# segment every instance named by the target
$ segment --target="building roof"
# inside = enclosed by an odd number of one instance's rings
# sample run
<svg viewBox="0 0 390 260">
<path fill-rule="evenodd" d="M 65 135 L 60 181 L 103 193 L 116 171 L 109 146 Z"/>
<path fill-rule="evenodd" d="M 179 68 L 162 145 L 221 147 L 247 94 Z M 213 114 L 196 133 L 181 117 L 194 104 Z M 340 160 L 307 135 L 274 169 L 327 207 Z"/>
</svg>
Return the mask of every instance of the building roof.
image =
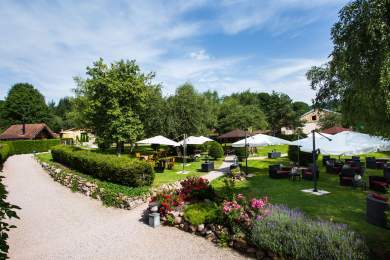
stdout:
<svg viewBox="0 0 390 260">
<path fill-rule="evenodd" d="M 334 126 L 334 127 L 329 128 L 322 131 L 321 131 L 322 133 L 331 134 L 333 135 L 341 132 L 347 131 L 351 131 L 351 129 L 350 128 L 346 128 Z"/>
<path fill-rule="evenodd" d="M 49 135 L 53 138 L 57 137 L 56 136 L 52 131 L 46 124 L 42 123 L 37 123 L 39 124 L 25 124 L 25 132 L 23 135 L 23 124 L 20 124 L 12 125 L 7 129 L 0 135 L 0 140 L 22 140 L 35 139 L 36 136 L 44 130 L 46 130 Z"/>
<path fill-rule="evenodd" d="M 269 133 L 269 131 L 267 130 L 258 130 L 251 132 L 253 133 L 248 132 L 244 132 L 246 131 L 239 129 L 235 129 L 231 131 L 223 134 L 218 137 L 217 139 L 230 139 L 245 138 L 245 134 L 247 134 L 247 136 L 250 136 L 261 133 L 263 134 L 265 133 Z"/>
<path fill-rule="evenodd" d="M 300 116 L 301 118 L 305 116 L 318 110 L 320 111 L 324 111 L 330 113 L 334 113 L 338 114 L 338 112 L 333 111 L 326 109 L 311 109 L 311 110 L 307 112 Z"/>
</svg>

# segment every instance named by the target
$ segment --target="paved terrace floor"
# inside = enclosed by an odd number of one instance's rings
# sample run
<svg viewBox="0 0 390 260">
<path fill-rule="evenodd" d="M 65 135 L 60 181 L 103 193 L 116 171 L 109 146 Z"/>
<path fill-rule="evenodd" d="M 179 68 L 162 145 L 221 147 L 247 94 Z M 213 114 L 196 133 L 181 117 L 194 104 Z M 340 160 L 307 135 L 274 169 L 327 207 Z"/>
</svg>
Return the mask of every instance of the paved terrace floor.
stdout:
<svg viewBox="0 0 390 260">
<path fill-rule="evenodd" d="M 10 250 L 9 255 L 11 259 L 54 259 L 58 260 L 65 259 L 196 259 L 243 259 L 244 257 L 229 249 L 222 249 L 203 238 L 195 236 L 171 227 L 161 227 L 154 229 L 139 221 L 143 211 L 146 207 L 146 204 L 131 211 L 103 207 L 100 201 L 94 200 L 79 193 L 72 193 L 69 189 L 54 181 L 40 166 L 31 155 L 17 155 L 9 158 L 4 166 L 5 183 L 10 194 L 8 200 L 22 208 L 18 213 L 21 219 L 12 221 L 18 228 L 11 230 L 9 240 Z"/>
</svg>

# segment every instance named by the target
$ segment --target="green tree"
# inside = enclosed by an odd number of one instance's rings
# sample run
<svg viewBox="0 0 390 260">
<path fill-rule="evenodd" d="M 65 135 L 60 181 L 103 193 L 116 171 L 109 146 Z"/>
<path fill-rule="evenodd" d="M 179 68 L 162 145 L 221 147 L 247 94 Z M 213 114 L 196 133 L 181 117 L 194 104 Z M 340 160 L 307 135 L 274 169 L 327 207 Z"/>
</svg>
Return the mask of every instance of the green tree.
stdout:
<svg viewBox="0 0 390 260">
<path fill-rule="evenodd" d="M 31 123 L 40 123 L 44 122 L 47 123 L 50 117 L 48 106 L 46 105 L 44 96 L 32 85 L 27 83 L 17 83 L 11 87 L 5 100 L 3 111 L 2 113 L 3 119 L 8 125 L 12 124 Z"/>
<path fill-rule="evenodd" d="M 390 136 L 390 32 L 390 0 L 356 0 L 349 3 L 340 11 L 339 20 L 333 27 L 331 33 L 334 46 L 329 62 L 321 67 L 313 67 L 307 74 L 313 89 L 318 90 L 315 101 L 317 107 L 323 107 L 330 104 L 339 104 L 343 114 L 350 124 L 364 127 L 364 131 L 369 133 Z"/>
<path fill-rule="evenodd" d="M 303 115 L 304 114 L 310 110 L 310 106 L 307 103 L 299 101 L 295 101 L 297 102 L 293 102 L 292 107 L 295 113 L 299 116 Z"/>
<path fill-rule="evenodd" d="M 330 113 L 320 118 L 319 123 L 321 130 L 322 130 L 336 126 L 346 126 L 341 113 Z"/>
<path fill-rule="evenodd" d="M 293 109 L 292 101 L 288 95 L 280 93 L 273 92 L 270 96 L 268 111 L 268 122 L 270 126 L 271 130 L 274 135 L 280 135 L 282 127 L 289 127 L 294 129 L 302 125 L 299 120 L 299 116 L 297 114 Z"/>
<path fill-rule="evenodd" d="M 222 147 L 222 145 L 217 142 L 211 142 L 209 146 L 208 155 L 214 159 L 216 160 L 217 159 L 223 157 L 224 153 L 224 151 Z"/>
<path fill-rule="evenodd" d="M 204 100 L 202 96 L 197 92 L 191 84 L 187 83 L 177 88 L 175 95 L 171 96 L 167 100 L 168 119 L 167 122 L 170 126 L 168 136 L 174 138 L 178 138 L 184 134 L 193 135 L 199 135 L 207 133 L 207 129 L 205 116 L 208 112 L 204 104 Z"/>
<path fill-rule="evenodd" d="M 79 98 L 79 105 L 84 108 L 82 117 L 85 121 L 86 125 L 91 128 L 96 135 L 98 144 L 104 148 L 116 143 L 118 153 L 120 153 L 124 142 L 134 142 L 144 135 L 143 126 L 140 118 L 146 109 L 149 89 L 157 87 L 151 83 L 154 77 L 153 73 L 146 74 L 142 73 L 139 67 L 134 60 L 121 60 L 108 65 L 104 63 L 103 59 L 100 59 L 94 63 L 92 67 L 87 67 L 87 80 L 76 79 L 77 86 L 76 93 Z"/>
<path fill-rule="evenodd" d="M 220 111 L 218 122 L 218 129 L 219 133 L 224 133 L 232 130 L 237 128 L 242 129 L 246 129 L 250 128 L 255 129 L 266 129 L 268 125 L 266 119 L 266 117 L 262 111 L 258 106 L 254 105 L 241 105 L 236 99 L 232 98 L 225 98 L 225 99 L 221 106 Z"/>
</svg>

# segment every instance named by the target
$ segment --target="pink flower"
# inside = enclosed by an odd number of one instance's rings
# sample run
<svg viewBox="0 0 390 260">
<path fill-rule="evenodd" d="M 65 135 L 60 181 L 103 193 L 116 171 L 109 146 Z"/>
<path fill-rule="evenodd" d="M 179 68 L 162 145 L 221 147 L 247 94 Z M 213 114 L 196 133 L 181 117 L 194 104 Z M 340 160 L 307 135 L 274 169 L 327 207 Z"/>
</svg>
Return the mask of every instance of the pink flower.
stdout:
<svg viewBox="0 0 390 260">
<path fill-rule="evenodd" d="M 238 194 L 236 197 L 237 200 L 244 200 L 245 198 L 243 194 Z"/>
<path fill-rule="evenodd" d="M 264 207 L 266 204 L 266 202 L 262 199 L 257 199 L 253 198 L 251 201 L 251 207 L 256 209 L 260 209 Z"/>
</svg>

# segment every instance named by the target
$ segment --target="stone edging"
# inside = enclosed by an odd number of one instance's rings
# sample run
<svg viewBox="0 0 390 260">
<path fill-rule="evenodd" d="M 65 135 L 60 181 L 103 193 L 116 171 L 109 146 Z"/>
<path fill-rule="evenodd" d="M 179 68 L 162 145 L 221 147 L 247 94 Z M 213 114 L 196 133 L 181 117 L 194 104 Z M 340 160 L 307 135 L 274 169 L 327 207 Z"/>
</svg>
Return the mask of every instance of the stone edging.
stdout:
<svg viewBox="0 0 390 260">
<path fill-rule="evenodd" d="M 69 171 L 64 170 L 52 164 L 49 164 L 41 161 L 35 157 L 42 167 L 42 168 L 46 170 L 53 179 L 55 181 L 71 189 L 72 191 L 79 192 L 89 197 L 102 201 L 104 196 L 111 196 L 115 203 L 111 206 L 123 209 L 130 210 L 135 208 L 149 201 L 151 197 L 156 195 L 156 194 L 164 191 L 173 190 L 180 188 L 180 181 L 173 183 L 165 184 L 160 186 L 156 188 L 151 188 L 151 190 L 143 195 L 139 196 L 130 197 L 119 193 L 117 194 L 113 194 L 98 186 L 96 182 L 87 180 L 87 179 L 80 176 Z"/>
</svg>

